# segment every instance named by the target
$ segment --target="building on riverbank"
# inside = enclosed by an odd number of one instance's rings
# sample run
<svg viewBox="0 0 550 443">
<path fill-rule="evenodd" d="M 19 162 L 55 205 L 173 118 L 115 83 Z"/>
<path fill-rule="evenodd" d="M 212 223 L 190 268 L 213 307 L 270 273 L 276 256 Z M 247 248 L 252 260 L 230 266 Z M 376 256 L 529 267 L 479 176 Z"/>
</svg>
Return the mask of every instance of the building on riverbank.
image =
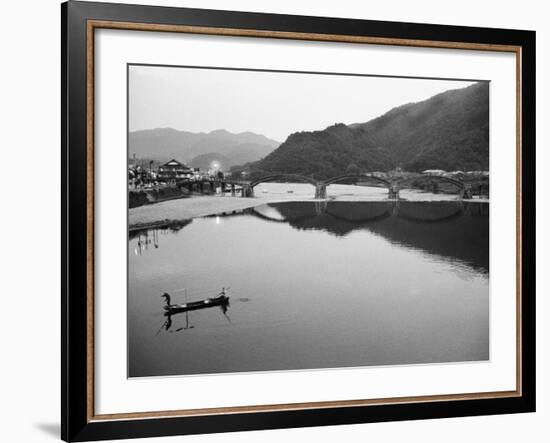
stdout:
<svg viewBox="0 0 550 443">
<path fill-rule="evenodd" d="M 188 179 L 193 178 L 195 171 L 184 164 L 174 159 L 173 159 L 168 162 L 164 164 L 159 167 L 158 171 L 157 180 L 165 182 L 174 182 L 175 180 Z"/>
</svg>

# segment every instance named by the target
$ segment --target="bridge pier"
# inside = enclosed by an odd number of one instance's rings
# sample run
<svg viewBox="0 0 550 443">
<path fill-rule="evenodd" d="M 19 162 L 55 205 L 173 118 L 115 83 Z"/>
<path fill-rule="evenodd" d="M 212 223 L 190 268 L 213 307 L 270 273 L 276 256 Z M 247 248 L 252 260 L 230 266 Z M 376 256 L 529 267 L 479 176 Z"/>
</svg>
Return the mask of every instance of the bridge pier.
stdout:
<svg viewBox="0 0 550 443">
<path fill-rule="evenodd" d="M 395 185 L 391 185 L 388 189 L 388 198 L 396 200 L 399 199 L 399 188 Z"/>
<path fill-rule="evenodd" d="M 254 196 L 254 190 L 252 186 L 248 184 L 243 184 L 242 187 L 242 197 L 247 198 L 255 197 Z"/>
<path fill-rule="evenodd" d="M 322 184 L 318 184 L 316 185 L 315 194 L 315 199 L 326 199 L 327 197 L 327 192 L 326 185 Z"/>
<path fill-rule="evenodd" d="M 461 199 L 472 199 L 473 194 L 472 189 L 470 185 L 466 186 L 464 186 L 464 187 L 461 191 Z"/>
</svg>

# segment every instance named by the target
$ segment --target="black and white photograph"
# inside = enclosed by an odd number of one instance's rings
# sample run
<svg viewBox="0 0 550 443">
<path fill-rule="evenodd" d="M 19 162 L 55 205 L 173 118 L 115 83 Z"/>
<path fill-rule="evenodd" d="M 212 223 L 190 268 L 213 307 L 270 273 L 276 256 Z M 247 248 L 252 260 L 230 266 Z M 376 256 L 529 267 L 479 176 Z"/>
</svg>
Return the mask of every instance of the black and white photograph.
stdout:
<svg viewBox="0 0 550 443">
<path fill-rule="evenodd" d="M 465 1 L 453 6 L 434 0 L 379 2 L 296 0 L 34 0 L 5 3 L 2 27 L 3 183 L 2 363 L 3 442 L 16 443 L 135 441 L 214 443 L 343 442 L 501 443 L 546 442 L 550 417 L 550 347 L 544 339 L 550 336 L 550 253 L 550 180 L 545 179 L 550 161 L 550 28 L 544 2 L 529 0 L 518 3 Z"/>
<path fill-rule="evenodd" d="M 489 100 L 490 82 L 482 79 L 417 78 L 336 73 L 129 64 L 127 68 L 128 94 L 128 377 L 140 377 L 322 369 L 490 361 L 489 222 Z"/>
</svg>

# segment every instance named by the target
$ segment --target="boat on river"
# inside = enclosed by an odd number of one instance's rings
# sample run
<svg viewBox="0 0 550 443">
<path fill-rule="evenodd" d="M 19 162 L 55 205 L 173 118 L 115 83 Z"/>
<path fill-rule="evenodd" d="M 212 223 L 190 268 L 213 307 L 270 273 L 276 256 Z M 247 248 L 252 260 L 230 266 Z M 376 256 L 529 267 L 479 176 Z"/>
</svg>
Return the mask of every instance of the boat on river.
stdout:
<svg viewBox="0 0 550 443">
<path fill-rule="evenodd" d="M 164 307 L 165 313 L 169 315 L 177 313 L 190 311 L 207 308 L 215 306 L 221 306 L 223 307 L 229 305 L 229 296 L 226 295 L 225 291 L 222 291 L 218 296 L 201 300 L 195 301 L 190 302 L 182 304 L 170 304 L 170 294 L 165 293 L 161 296 L 165 298 L 166 304 Z"/>
</svg>

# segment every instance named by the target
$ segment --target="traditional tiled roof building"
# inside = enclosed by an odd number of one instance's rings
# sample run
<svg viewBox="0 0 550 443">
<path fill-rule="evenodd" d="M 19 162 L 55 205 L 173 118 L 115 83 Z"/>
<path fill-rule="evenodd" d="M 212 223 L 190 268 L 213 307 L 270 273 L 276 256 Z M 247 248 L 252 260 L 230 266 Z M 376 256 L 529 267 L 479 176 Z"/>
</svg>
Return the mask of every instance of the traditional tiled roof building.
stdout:
<svg viewBox="0 0 550 443">
<path fill-rule="evenodd" d="M 193 175 L 193 170 L 182 163 L 174 159 L 160 166 L 158 170 L 158 180 L 163 181 L 172 181 L 180 179 L 191 178 Z"/>
</svg>

